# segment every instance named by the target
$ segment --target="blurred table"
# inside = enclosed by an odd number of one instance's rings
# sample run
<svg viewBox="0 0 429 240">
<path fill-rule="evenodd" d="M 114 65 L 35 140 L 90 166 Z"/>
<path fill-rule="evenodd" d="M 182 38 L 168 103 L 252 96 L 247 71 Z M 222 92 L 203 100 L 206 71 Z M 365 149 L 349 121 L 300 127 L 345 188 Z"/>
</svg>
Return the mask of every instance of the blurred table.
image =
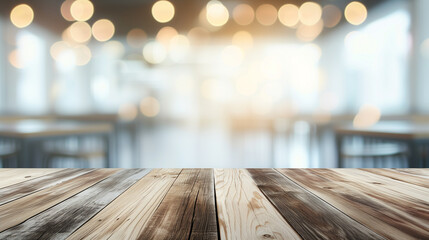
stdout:
<svg viewBox="0 0 429 240">
<path fill-rule="evenodd" d="M 23 120 L 14 122 L 0 123 L 0 139 L 8 139 L 16 141 L 19 149 L 18 156 L 18 167 L 35 167 L 41 164 L 40 163 L 32 160 L 35 159 L 34 152 L 36 143 L 50 139 L 61 138 L 75 136 L 100 136 L 105 141 L 106 161 L 107 168 L 110 164 L 111 160 L 110 154 L 112 141 L 111 136 L 112 128 L 111 124 L 99 123 L 98 124 L 60 121 L 34 120 Z"/>
<path fill-rule="evenodd" d="M 418 167 L 428 167 L 427 159 L 423 159 L 422 154 L 421 155 L 418 149 L 429 144 L 429 124 L 419 122 L 418 123 L 407 121 L 386 121 L 384 122 L 380 122 L 368 128 L 357 128 L 350 125 L 338 127 L 335 130 L 336 136 L 336 140 L 339 162 L 339 167 L 343 167 L 343 162 L 341 158 L 341 152 L 344 136 L 361 136 L 365 138 L 379 139 L 406 144 L 408 149 L 408 166 L 413 168 Z"/>
<path fill-rule="evenodd" d="M 0 170 L 0 179 L 7 179 L 12 175 L 17 179 L 0 187 L 0 239 L 204 239 L 209 240 L 244 239 L 389 239 L 429 239 L 429 218 L 427 212 L 429 197 L 429 169 L 214 169 L 60 169 L 43 173 L 38 168 L 32 173 L 25 169 Z M 30 179 L 35 173 L 40 175 Z"/>
</svg>

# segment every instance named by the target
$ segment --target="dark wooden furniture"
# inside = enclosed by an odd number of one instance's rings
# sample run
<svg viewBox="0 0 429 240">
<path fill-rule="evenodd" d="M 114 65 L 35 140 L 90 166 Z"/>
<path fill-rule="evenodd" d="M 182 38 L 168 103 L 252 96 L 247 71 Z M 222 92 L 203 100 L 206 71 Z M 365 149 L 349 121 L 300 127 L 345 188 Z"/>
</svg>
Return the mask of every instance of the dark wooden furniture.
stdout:
<svg viewBox="0 0 429 240">
<path fill-rule="evenodd" d="M 62 139 L 73 136 L 100 136 L 105 142 L 106 150 L 106 166 L 109 167 L 110 157 L 110 151 L 112 126 L 110 124 L 92 123 L 84 123 L 60 121 L 34 120 L 23 120 L 14 122 L 0 123 L 0 139 L 6 139 L 15 141 L 18 149 L 18 167 L 36 167 L 41 166 L 43 159 L 37 159 L 35 156 L 35 152 L 41 148 L 41 142 L 48 140 Z"/>
<path fill-rule="evenodd" d="M 344 138 L 350 136 L 359 136 L 368 139 L 378 140 L 405 145 L 407 149 L 406 151 L 408 162 L 408 167 L 414 168 L 423 167 L 429 167 L 429 160 L 423 151 L 429 146 L 429 124 L 423 123 L 416 123 L 408 121 L 384 121 L 367 128 L 356 128 L 350 125 L 338 127 L 335 129 L 338 161 L 338 167 L 344 167 L 344 160 L 342 151 Z M 393 154 L 401 154 L 396 152 Z"/>
<path fill-rule="evenodd" d="M 0 169 L 0 239 L 197 239 L 402 239 L 429 239 L 429 169 L 152 169 Z"/>
</svg>

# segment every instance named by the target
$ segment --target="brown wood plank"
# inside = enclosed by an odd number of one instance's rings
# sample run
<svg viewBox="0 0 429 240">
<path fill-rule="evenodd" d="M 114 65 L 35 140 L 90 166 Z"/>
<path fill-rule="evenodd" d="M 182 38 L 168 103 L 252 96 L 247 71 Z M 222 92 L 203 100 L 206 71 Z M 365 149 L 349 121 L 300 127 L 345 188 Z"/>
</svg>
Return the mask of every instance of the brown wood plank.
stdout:
<svg viewBox="0 0 429 240">
<path fill-rule="evenodd" d="M 44 169 L 36 168 L 23 168 L 17 169 L 7 168 L 2 170 L 0 173 L 0 188 L 1 188 L 12 185 L 17 183 L 26 181 L 48 174 L 59 171 L 63 170 L 65 169 L 55 168 Z"/>
<path fill-rule="evenodd" d="M 120 169 L 98 169 L 67 181 L 45 189 L 0 206 L 0 232 L 21 223 L 31 217 L 51 207 L 76 194 L 101 181 L 119 170 Z"/>
<path fill-rule="evenodd" d="M 213 240 L 218 239 L 217 220 L 215 204 L 214 191 L 214 182 L 213 169 L 201 169 L 196 183 L 199 189 L 195 207 L 193 223 L 189 240 Z"/>
<path fill-rule="evenodd" d="M 219 228 L 221 239 L 302 239 L 298 235 L 260 191 L 246 171 L 242 169 L 215 169 L 216 197 L 219 221 Z"/>
<path fill-rule="evenodd" d="M 428 238 L 429 229 L 422 229 L 422 224 L 409 216 L 402 208 L 407 206 L 408 202 L 397 202 L 396 196 L 386 196 L 380 195 L 378 191 L 373 189 L 371 185 L 365 186 L 356 181 L 352 181 L 344 176 L 328 169 L 280 169 L 281 172 L 293 180 L 306 188 L 321 198 L 342 211 L 359 222 L 378 233 L 390 239 L 419 239 Z M 390 204 L 391 200 L 399 204 L 396 206 Z M 383 197 L 388 197 L 388 201 L 383 201 Z"/>
<path fill-rule="evenodd" d="M 20 224 L 6 230 L 0 233 L 0 239 L 20 238 L 23 239 L 64 239 L 92 217 L 103 208 L 145 175 L 151 170 L 144 169 L 126 169 L 118 172 L 64 201 L 40 213 Z"/>
<path fill-rule="evenodd" d="M 405 172 L 398 171 L 394 169 L 390 169 L 370 168 L 365 168 L 367 169 L 362 169 L 360 170 L 366 171 L 386 177 L 396 180 L 412 184 L 423 187 L 429 188 L 429 177 L 424 177 L 412 174 Z"/>
<path fill-rule="evenodd" d="M 67 239 L 135 239 L 141 234 L 144 227 L 161 202 L 181 171 L 181 169 L 155 169 L 132 186 L 111 203 L 71 235 Z"/>
<path fill-rule="evenodd" d="M 184 169 L 180 174 L 157 209 L 149 220 L 138 239 L 188 239 L 191 231 L 196 199 L 199 191 L 198 184 L 196 184 L 200 170 L 196 169 Z"/>
<path fill-rule="evenodd" d="M 28 195 L 52 186 L 56 185 L 60 183 L 89 172 L 95 169 L 63 169 L 65 170 L 59 171 L 26 181 L 15 184 L 4 188 L 0 188 L 0 205 L 1 205 Z"/>
<path fill-rule="evenodd" d="M 409 174 L 415 175 L 420 177 L 429 178 L 429 169 L 427 168 L 422 169 L 420 168 L 400 168 L 398 169 L 394 169 L 397 171 Z"/>
<path fill-rule="evenodd" d="M 282 215 L 303 239 L 382 239 L 384 238 L 349 217 L 342 212 L 330 205 L 299 185 L 275 170 L 271 169 L 250 169 L 248 170 L 258 187 L 273 204 Z"/>
</svg>

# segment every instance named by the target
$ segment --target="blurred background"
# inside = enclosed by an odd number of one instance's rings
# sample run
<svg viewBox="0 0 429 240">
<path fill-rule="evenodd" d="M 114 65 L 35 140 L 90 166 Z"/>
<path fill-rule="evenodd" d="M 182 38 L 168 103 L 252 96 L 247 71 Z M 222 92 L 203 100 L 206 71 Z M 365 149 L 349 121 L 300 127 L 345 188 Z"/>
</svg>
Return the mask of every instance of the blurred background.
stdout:
<svg viewBox="0 0 429 240">
<path fill-rule="evenodd" d="M 287 0 L 254 1 L 244 0 L 203 1 L 191 0 L 115 0 L 15 1 L 0 1 L 0 156 L 2 167 L 311 167 L 423 167 L 429 165 L 426 140 L 429 135 L 429 97 L 428 90 L 429 62 L 429 2 L 424 0 L 323 0 L 319 1 Z"/>
</svg>

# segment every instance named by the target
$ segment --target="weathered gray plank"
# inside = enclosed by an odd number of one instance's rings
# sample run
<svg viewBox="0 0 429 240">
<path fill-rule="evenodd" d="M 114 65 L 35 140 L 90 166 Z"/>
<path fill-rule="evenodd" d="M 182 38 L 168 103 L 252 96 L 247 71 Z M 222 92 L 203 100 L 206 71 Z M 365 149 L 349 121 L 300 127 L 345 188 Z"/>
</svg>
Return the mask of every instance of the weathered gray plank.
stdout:
<svg viewBox="0 0 429 240">
<path fill-rule="evenodd" d="M 23 239 L 64 239 L 86 222 L 117 197 L 150 171 L 145 169 L 130 169 L 120 171 L 66 200 L 44 211 L 22 223 L 6 230 L 0 233 L 0 239 L 18 238 Z"/>
<path fill-rule="evenodd" d="M 1 205 L 28 195 L 44 189 L 58 184 L 89 172 L 95 169 L 64 169 L 64 170 L 45 175 L 40 177 L 31 179 L 27 181 L 22 182 L 2 188 L 0 188 L 0 205 Z"/>
</svg>

